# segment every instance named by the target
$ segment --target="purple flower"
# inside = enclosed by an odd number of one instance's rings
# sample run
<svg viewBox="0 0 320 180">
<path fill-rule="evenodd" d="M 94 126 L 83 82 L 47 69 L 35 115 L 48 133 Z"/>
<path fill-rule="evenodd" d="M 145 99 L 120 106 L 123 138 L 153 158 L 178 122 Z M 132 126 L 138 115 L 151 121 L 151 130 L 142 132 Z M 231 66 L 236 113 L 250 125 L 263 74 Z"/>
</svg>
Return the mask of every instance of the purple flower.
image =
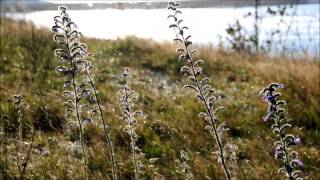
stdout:
<svg viewBox="0 0 320 180">
<path fill-rule="evenodd" d="M 303 165 L 304 165 L 302 161 L 298 159 L 295 159 L 291 162 L 294 164 L 299 167 L 303 167 Z"/>
<path fill-rule="evenodd" d="M 82 56 L 86 55 L 87 52 L 85 50 L 81 49 L 80 52 L 80 53 Z"/>
<path fill-rule="evenodd" d="M 275 96 L 271 95 L 267 94 L 269 95 L 264 95 L 263 97 L 264 101 L 269 103 L 270 104 L 275 100 Z"/>
<path fill-rule="evenodd" d="M 296 144 L 300 144 L 301 142 L 300 138 L 299 137 L 295 137 L 297 138 L 294 138 L 293 143 Z"/>
<path fill-rule="evenodd" d="M 86 126 L 92 123 L 92 120 L 88 118 L 85 118 L 82 123 L 84 127 L 85 126 Z"/>
<path fill-rule="evenodd" d="M 263 98 L 265 102 L 268 102 L 268 96 L 266 95 L 264 95 Z"/>
<path fill-rule="evenodd" d="M 279 86 L 276 88 L 284 88 L 284 84 L 282 83 L 278 83 L 277 85 Z"/>
<path fill-rule="evenodd" d="M 83 94 L 81 94 L 85 97 L 88 97 L 90 95 L 90 91 L 88 90 L 83 90 Z"/>
<path fill-rule="evenodd" d="M 262 120 L 265 122 L 267 122 L 268 121 L 271 114 L 270 110 L 266 116 L 264 116 Z"/>
<path fill-rule="evenodd" d="M 263 122 L 267 122 L 268 120 L 268 116 L 266 116 L 262 118 Z"/>
</svg>

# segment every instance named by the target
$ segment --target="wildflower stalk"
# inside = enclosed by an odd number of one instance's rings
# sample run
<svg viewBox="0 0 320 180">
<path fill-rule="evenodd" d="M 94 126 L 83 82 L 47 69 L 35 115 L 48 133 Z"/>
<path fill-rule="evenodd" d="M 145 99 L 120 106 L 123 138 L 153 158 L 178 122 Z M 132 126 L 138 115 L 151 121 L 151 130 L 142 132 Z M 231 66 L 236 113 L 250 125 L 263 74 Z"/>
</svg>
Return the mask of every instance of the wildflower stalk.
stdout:
<svg viewBox="0 0 320 180">
<path fill-rule="evenodd" d="M 74 107 L 66 110 L 69 112 L 75 112 L 76 119 L 78 124 L 79 134 L 79 139 L 84 160 L 85 175 L 85 179 L 88 179 L 87 174 L 87 159 L 85 151 L 85 146 L 83 138 L 83 129 L 79 105 L 81 98 L 82 98 L 80 86 L 76 80 L 76 75 L 78 75 L 81 64 L 81 60 L 83 59 L 84 45 L 79 42 L 80 37 L 79 33 L 75 30 L 76 26 L 71 20 L 66 12 L 66 7 L 59 7 L 59 10 L 61 10 L 61 16 L 54 16 L 55 24 L 52 29 L 55 33 L 54 38 L 55 42 L 63 48 L 55 50 L 55 55 L 59 57 L 59 60 L 66 66 L 60 66 L 56 68 L 57 71 L 67 76 L 68 80 L 65 82 L 65 86 L 71 86 L 73 91 L 66 91 L 63 93 L 65 97 L 71 97 L 73 100 L 66 102 L 70 105 Z"/>
<path fill-rule="evenodd" d="M 71 82 L 67 80 L 64 85 L 67 89 L 71 84 L 73 88 L 73 95 L 66 91 L 66 93 L 74 98 L 73 109 L 68 109 L 65 111 L 69 113 L 75 110 L 76 112 L 76 120 L 77 118 L 80 134 L 80 140 L 81 146 L 85 157 L 85 166 L 86 164 L 86 157 L 84 149 L 85 145 L 83 139 L 83 124 L 91 123 L 91 119 L 85 116 L 83 122 L 81 120 L 81 109 L 79 105 L 81 99 L 86 99 L 90 104 L 94 104 L 94 108 L 86 112 L 97 113 L 95 112 L 99 111 L 99 115 L 102 122 L 107 143 L 112 166 L 112 179 L 116 180 L 116 165 L 114 153 L 110 133 L 110 131 L 104 117 L 97 89 L 94 83 L 91 73 L 92 67 L 91 62 L 86 58 L 94 54 L 88 53 L 87 45 L 79 41 L 82 36 L 74 22 L 72 22 L 67 13 L 65 7 L 60 7 L 61 12 L 61 16 L 57 16 L 54 18 L 55 22 L 55 26 L 53 26 L 53 31 L 55 32 L 54 39 L 56 43 L 61 45 L 65 49 L 56 49 L 55 52 L 56 56 L 58 56 L 61 62 L 68 65 L 69 67 L 60 66 L 56 69 L 63 74 L 71 77 Z M 88 82 L 76 82 L 76 75 L 82 77 L 80 76 L 85 76 Z M 81 74 L 81 69 L 84 74 Z"/>
<path fill-rule="evenodd" d="M 20 176 L 20 180 L 21 180 L 25 179 L 25 175 L 28 163 L 30 159 L 32 149 L 36 131 L 33 127 L 31 141 L 29 146 L 27 150 L 27 153 L 26 158 L 23 158 L 22 145 L 23 140 L 22 123 L 22 111 L 23 99 L 21 95 L 15 95 L 14 98 L 15 110 L 16 115 L 17 113 L 18 125 L 18 135 L 19 139 L 17 143 L 15 139 L 14 140 L 16 144 L 16 151 L 17 165 Z M 24 159 L 25 159 L 24 162 L 20 162 Z M 19 155 L 20 153 L 20 157 Z"/>
<path fill-rule="evenodd" d="M 141 162 L 137 160 L 138 158 L 137 150 L 139 150 L 140 149 L 136 146 L 136 142 L 138 137 L 135 131 L 137 124 L 137 120 L 135 116 L 140 115 L 143 113 L 140 111 L 134 111 L 133 108 L 134 106 L 133 101 L 136 100 L 136 93 L 131 89 L 129 79 L 128 79 L 130 75 L 128 69 L 126 69 L 123 74 L 123 76 L 125 83 L 121 89 L 120 92 L 121 93 L 120 102 L 122 109 L 123 120 L 125 121 L 126 125 L 124 129 L 124 130 L 130 137 L 130 146 L 132 153 L 132 160 L 134 167 L 134 179 L 137 180 L 139 177 L 139 169 L 141 165 Z"/>
<path fill-rule="evenodd" d="M 18 142 L 14 136 L 14 141 L 16 145 L 15 149 L 16 153 L 16 161 L 18 170 L 20 177 L 21 180 L 22 178 L 22 173 L 20 161 L 22 158 L 22 124 L 21 120 L 22 114 L 22 96 L 20 95 L 15 95 L 14 98 L 14 104 L 15 112 L 17 116 L 18 126 Z"/>
<path fill-rule="evenodd" d="M 272 128 L 273 132 L 279 139 L 274 142 L 275 148 L 275 158 L 282 161 L 283 165 L 282 167 L 278 169 L 278 172 L 283 174 L 291 180 L 299 180 L 303 179 L 301 168 L 303 167 L 302 161 L 298 159 L 298 152 L 294 151 L 291 151 L 291 147 L 300 143 L 300 138 L 294 136 L 294 135 L 286 133 L 287 129 L 291 128 L 291 124 L 287 124 L 285 116 L 286 111 L 284 107 L 286 103 L 282 100 L 280 100 L 281 94 L 275 91 L 281 88 L 283 88 L 283 84 L 276 83 L 272 83 L 266 88 L 262 90 L 260 94 L 262 95 L 264 99 L 269 105 L 267 115 L 262 119 L 265 121 L 273 121 Z"/>
<path fill-rule="evenodd" d="M 226 178 L 229 180 L 232 179 L 228 170 L 224 155 L 222 142 L 221 137 L 224 124 L 223 122 L 218 128 L 217 126 L 218 117 L 214 114 L 224 108 L 213 109 L 213 100 L 216 98 L 210 94 L 214 93 L 210 85 L 208 83 L 208 78 L 201 79 L 198 75 L 201 75 L 202 69 L 200 65 L 205 62 L 201 60 L 194 61 L 193 54 L 196 53 L 196 49 L 190 50 L 189 48 L 192 43 L 190 40 L 191 36 L 185 36 L 184 30 L 189 28 L 185 26 L 181 26 L 182 20 L 177 16 L 182 13 L 178 8 L 181 4 L 174 2 L 169 2 L 168 9 L 172 11 L 172 14 L 169 15 L 168 18 L 173 18 L 175 22 L 168 27 L 174 28 L 177 38 L 173 40 L 178 42 L 183 46 L 176 51 L 183 54 L 179 57 L 179 61 L 186 61 L 189 65 L 181 68 L 182 72 L 186 73 L 191 81 L 191 85 L 184 86 L 184 88 L 190 88 L 196 93 L 196 97 L 198 98 L 207 111 L 200 114 L 208 122 L 209 126 L 206 127 L 215 138 L 219 149 L 220 160 L 224 170 Z"/>
</svg>

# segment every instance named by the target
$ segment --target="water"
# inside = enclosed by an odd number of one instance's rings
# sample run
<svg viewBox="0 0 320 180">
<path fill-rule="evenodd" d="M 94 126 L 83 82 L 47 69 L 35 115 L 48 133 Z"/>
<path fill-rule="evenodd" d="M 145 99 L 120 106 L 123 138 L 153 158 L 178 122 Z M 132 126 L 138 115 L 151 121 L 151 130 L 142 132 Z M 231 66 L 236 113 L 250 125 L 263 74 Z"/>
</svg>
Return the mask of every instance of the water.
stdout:
<svg viewBox="0 0 320 180">
<path fill-rule="evenodd" d="M 144 38 L 150 38 L 159 41 L 169 41 L 175 38 L 173 30 L 168 28 L 170 22 L 167 18 L 169 12 L 165 9 L 128 9 L 124 10 L 112 9 L 107 9 L 103 10 L 69 10 L 69 14 L 76 23 L 83 34 L 88 37 L 92 37 L 104 39 L 113 39 L 133 35 Z M 265 14 L 267 7 L 260 7 L 260 14 L 263 18 L 261 19 L 260 28 L 261 32 L 260 34 L 261 42 L 263 42 L 269 37 L 267 33 L 278 28 L 281 31 L 282 35 L 273 39 L 273 41 L 280 40 L 288 47 L 291 52 L 297 52 L 306 49 L 309 54 L 319 56 L 320 37 L 319 22 L 319 4 L 299 4 L 289 9 L 289 13 L 296 14 L 293 16 L 284 16 L 282 19 L 280 16 L 270 17 Z M 184 22 L 190 29 L 189 31 L 192 36 L 194 43 L 210 44 L 217 45 L 222 42 L 226 42 L 226 29 L 229 24 L 233 24 L 238 18 L 249 33 L 253 31 L 253 18 L 244 18 L 244 14 L 248 13 L 249 11 L 254 12 L 254 7 L 230 8 L 223 7 L 221 8 L 186 8 L 182 9 Z M 52 27 L 53 23 L 53 17 L 59 14 L 57 11 L 37 11 L 24 14 L 6 14 L 9 16 L 20 19 L 23 18 L 33 22 L 39 27 Z M 281 19 L 284 23 L 277 25 Z M 280 47 L 274 47 L 275 51 Z M 286 28 L 290 25 L 290 29 Z"/>
</svg>

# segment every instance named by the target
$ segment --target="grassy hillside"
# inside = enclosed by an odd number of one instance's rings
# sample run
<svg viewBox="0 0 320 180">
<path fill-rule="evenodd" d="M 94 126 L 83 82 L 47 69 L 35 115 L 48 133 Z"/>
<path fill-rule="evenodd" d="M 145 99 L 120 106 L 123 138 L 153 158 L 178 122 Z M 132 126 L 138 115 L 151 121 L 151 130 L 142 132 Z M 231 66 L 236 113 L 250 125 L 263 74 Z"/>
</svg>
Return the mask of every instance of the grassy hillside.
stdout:
<svg viewBox="0 0 320 180">
<path fill-rule="evenodd" d="M 179 168 L 179 151 L 184 148 L 189 154 L 191 169 L 195 179 L 224 179 L 223 171 L 217 161 L 214 139 L 204 129 L 205 123 L 198 115 L 202 108 L 191 91 L 181 89 L 188 79 L 179 72 L 182 64 L 178 62 L 174 43 L 158 43 L 150 40 L 130 37 L 124 39 L 113 40 L 85 39 L 90 51 L 96 55 L 91 59 L 94 66 L 94 76 L 101 98 L 106 118 L 111 127 L 119 175 L 120 179 L 131 179 L 133 172 L 128 145 L 130 139 L 122 132 L 123 124 L 118 98 L 122 72 L 125 67 L 129 67 L 132 74 L 132 87 L 139 95 L 136 107 L 144 111 L 145 115 L 140 121 L 138 145 L 145 155 L 143 159 L 144 168 L 143 179 L 185 179 Z M 255 57 L 231 53 L 224 50 L 199 47 L 200 57 L 206 61 L 204 72 L 210 79 L 218 97 L 218 106 L 225 106 L 227 110 L 219 114 L 220 120 L 225 121 L 229 129 L 225 142 L 235 143 L 239 149 L 238 159 L 239 179 L 283 179 L 276 171 L 281 165 L 274 158 L 274 137 L 269 123 L 263 122 L 262 117 L 266 114 L 267 106 L 258 94 L 260 90 L 272 82 L 280 82 L 285 84 L 285 88 L 280 91 L 288 104 L 287 108 L 290 122 L 293 126 L 292 133 L 301 137 L 301 144 L 295 147 L 305 165 L 303 170 L 309 179 L 319 179 L 320 161 L 320 111 L 319 62 L 309 61 L 307 57 L 295 62 L 280 58 Z M 1 130 L 6 119 L 14 121 L 14 116 L 12 102 L 8 101 L 14 94 L 21 94 L 24 99 L 23 116 L 25 141 L 30 141 L 31 136 L 30 123 L 37 129 L 27 174 L 30 179 L 80 179 L 84 174 L 78 169 L 81 165 L 75 141 L 78 137 L 74 129 L 66 129 L 66 121 L 64 116 L 63 83 L 60 75 L 54 70 L 58 63 L 53 54 L 54 46 L 51 31 L 44 29 L 37 29 L 25 22 L 17 22 L 7 19 L 1 19 L 0 75 L 1 73 L 0 100 Z M 85 128 L 86 145 L 90 147 L 89 174 L 90 179 L 105 179 L 110 176 L 111 167 L 100 121 L 98 120 Z M 9 133 L 7 139 L 7 152 L 5 157 L 3 133 L 1 136 L 1 155 L 0 168 L 3 176 L 6 161 L 8 166 L 7 175 L 12 178 L 19 175 L 15 162 L 14 139 Z"/>
</svg>

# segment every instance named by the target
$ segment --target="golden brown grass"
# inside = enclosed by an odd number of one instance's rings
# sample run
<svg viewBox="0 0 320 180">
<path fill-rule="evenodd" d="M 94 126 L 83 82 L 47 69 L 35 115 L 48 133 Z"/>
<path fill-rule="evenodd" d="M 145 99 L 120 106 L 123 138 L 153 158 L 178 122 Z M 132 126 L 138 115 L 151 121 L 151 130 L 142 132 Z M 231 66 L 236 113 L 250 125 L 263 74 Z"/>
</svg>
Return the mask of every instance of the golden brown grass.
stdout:
<svg viewBox="0 0 320 180">
<path fill-rule="evenodd" d="M 94 73 L 106 116 L 115 129 L 113 130 L 116 153 L 121 179 L 132 175 L 130 160 L 126 156 L 130 151 L 126 148 L 127 138 L 122 136 L 120 113 L 115 95 L 119 88 L 119 78 L 124 66 L 130 67 L 133 77 L 132 87 L 140 94 L 137 103 L 147 115 L 142 128 L 138 133 L 140 137 L 139 145 L 146 155 L 145 162 L 147 168 L 144 177 L 151 179 L 156 175 L 167 179 L 182 178 L 183 176 L 175 171 L 179 154 L 181 148 L 187 148 L 189 155 L 193 174 L 196 179 L 205 179 L 209 177 L 216 179 L 224 179 L 223 172 L 217 164 L 213 152 L 212 144 L 213 140 L 204 130 L 204 122 L 199 118 L 198 114 L 202 109 L 189 91 L 181 90 L 184 83 L 179 72 L 181 64 L 177 63 L 173 43 L 161 43 L 134 37 L 112 40 L 85 39 L 91 52 L 96 53 L 93 62 L 95 69 Z M 219 118 L 226 121 L 230 129 L 227 133 L 227 140 L 233 142 L 239 146 L 239 179 L 282 179 L 276 172 L 279 165 L 274 159 L 273 142 L 274 138 L 268 124 L 262 123 L 261 118 L 265 115 L 266 106 L 259 96 L 259 91 L 271 82 L 280 82 L 285 84 L 285 88 L 281 92 L 288 103 L 289 116 L 294 127 L 293 132 L 301 137 L 302 143 L 297 148 L 305 165 L 305 171 L 310 179 L 317 179 L 320 165 L 320 145 L 319 141 L 320 117 L 319 61 L 303 60 L 291 61 L 287 59 L 250 56 L 231 53 L 225 50 L 199 46 L 200 56 L 208 63 L 203 72 L 210 78 L 219 98 L 218 105 L 226 106 L 227 110 L 220 114 Z M 56 62 L 52 52 L 54 48 L 52 40 L 48 30 L 34 28 L 36 38 L 33 38 L 35 44 L 41 43 L 42 48 L 38 48 L 37 71 L 32 71 L 32 56 L 23 41 L 33 39 L 29 23 L 16 22 L 6 19 L 1 19 L 1 32 L 0 71 L 1 75 L 0 100 L 0 114 L 8 113 L 4 110 L 6 99 L 17 93 L 21 93 L 29 107 L 24 118 L 34 119 L 37 107 L 46 106 L 49 115 L 53 113 L 64 120 L 64 109 L 60 98 L 61 84 L 54 70 Z M 81 174 L 77 173 L 77 157 L 66 152 L 63 147 L 69 143 L 69 134 L 63 130 L 58 130 L 53 132 L 40 131 L 36 137 L 30 168 L 26 175 L 48 179 L 53 178 L 62 179 L 65 175 L 65 169 L 69 170 L 71 180 L 80 178 Z M 109 162 L 105 160 L 107 156 L 105 145 L 101 140 L 104 131 L 97 127 L 91 127 L 87 133 L 91 134 L 92 148 L 95 159 L 90 162 L 91 176 L 98 179 L 110 175 Z M 50 152 L 45 156 L 36 153 L 42 146 Z M 160 158 L 153 163 L 148 162 L 153 158 Z M 57 140 L 57 144 L 50 142 L 49 138 Z M 14 174 L 14 164 L 10 168 Z M 163 130 L 159 132 L 158 125 Z"/>
</svg>

